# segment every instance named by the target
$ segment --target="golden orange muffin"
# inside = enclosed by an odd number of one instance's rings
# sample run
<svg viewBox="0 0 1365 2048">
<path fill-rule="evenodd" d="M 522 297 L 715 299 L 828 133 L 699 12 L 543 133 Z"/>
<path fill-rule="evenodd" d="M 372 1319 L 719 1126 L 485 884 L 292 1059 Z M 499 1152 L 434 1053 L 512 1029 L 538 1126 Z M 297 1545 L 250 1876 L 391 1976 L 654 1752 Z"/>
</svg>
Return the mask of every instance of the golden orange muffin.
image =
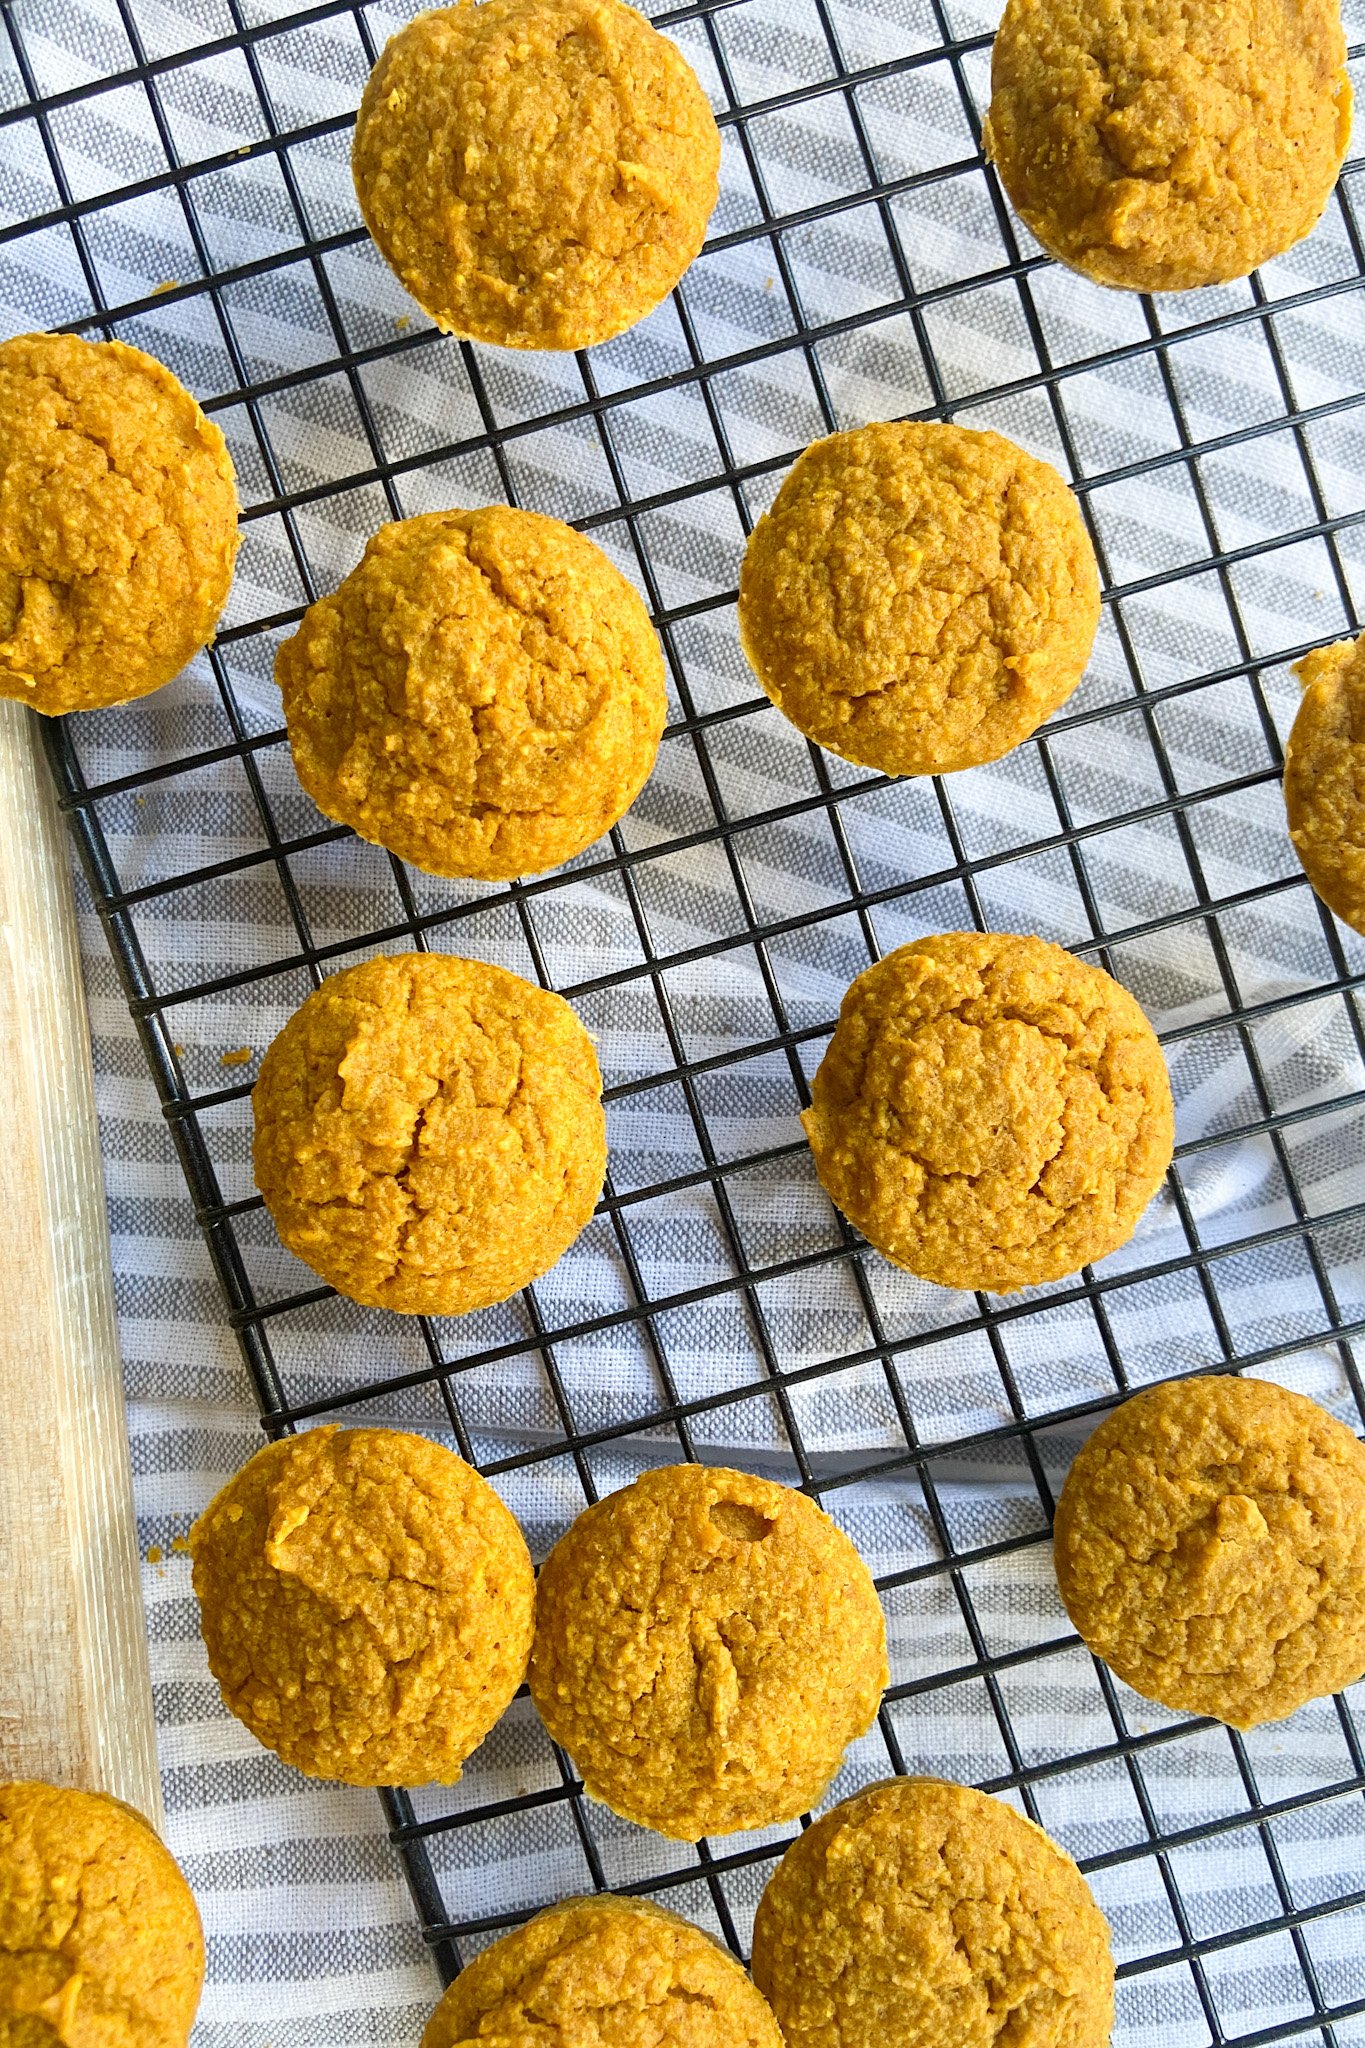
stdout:
<svg viewBox="0 0 1365 2048">
<path fill-rule="evenodd" d="M 493 880 L 541 872 L 570 859 L 614 825 L 638 795 L 653 766 L 667 710 L 661 649 L 640 596 L 597 546 L 555 519 L 503 507 L 424 515 L 382 527 L 336 593 L 313 604 L 275 661 L 295 767 L 304 787 L 322 811 L 430 873 Z"/>
<path fill-rule="evenodd" d="M 1103 971 L 1036 937 L 972 932 L 928 936 L 899 949 L 857 977 L 844 998 L 836 1031 L 813 1082 L 811 1109 L 802 1117 L 821 1182 L 838 1207 L 890 1261 L 941 1285 L 1003 1293 L 1070 1275 L 1126 1243 L 1171 1162 L 1174 1132 L 1170 1083 L 1159 1044 L 1137 1001 Z"/>
<path fill-rule="evenodd" d="M 1294 668 L 1305 689 L 1285 751 L 1284 792 L 1291 841 L 1313 888 L 1333 912 L 1356 931 L 1365 933 L 1365 637 L 1325 647 L 1306 655 Z"/>
<path fill-rule="evenodd" d="M 765 1889 L 754 1924 L 753 1979 L 771 2002 L 787 2048 L 1083 2048 L 1106 2048 L 1113 2020 L 1113 1970 L 1107 1925 L 1074 1861 L 1042 1831 L 996 1798 L 930 1777 L 880 1782 L 833 1809 L 793 1842 Z"/>
<path fill-rule="evenodd" d="M 267 1747 L 305 1774 L 368 1786 L 450 1783 L 510 1703 L 525 1674 L 533 1629 L 534 1575 L 521 1530 L 492 1487 L 453 1453 L 422 1437 L 390 1429 L 327 1426 L 266 1445 L 226 1484 L 190 1530 L 193 1580 L 209 1664 L 227 1707 Z"/>
<path fill-rule="evenodd" d="M 850 1540 L 810 1498 L 787 1487 L 737 1471 L 684 1464 L 654 1470 L 584 1511 L 561 1539 L 542 1567 L 529 1685 L 546 1726 L 581 1771 L 588 1793 L 623 1816 L 679 1840 L 792 1820 L 813 1805 L 839 1768 L 846 1746 L 870 1727 L 888 1679 L 884 1619 L 872 1578 Z"/>
<path fill-rule="evenodd" d="M 718 195 L 719 135 L 702 89 L 679 50 L 622 0 L 488 0 L 421 13 L 387 44 L 366 87 L 356 124 L 352 169 L 360 206 L 375 243 L 407 289 L 444 330 L 508 347 L 567 350 L 590 346 L 628 329 L 667 296 L 700 249 Z"/>
<path fill-rule="evenodd" d="M 196 2013 L 204 1974 L 204 1944 L 195 1901 L 177 1865 L 148 1822 L 130 1806 L 103 1795 L 21 1780 L 0 1785 L 0 2041 L 7 2048 L 39 2048 L 60 2042 L 70 2048 L 185 2048 Z"/>
<path fill-rule="evenodd" d="M 1314 227 L 1329 199 L 1349 143 L 1352 103 L 1338 0 L 1228 0 L 1192 5 L 1186 0 L 1009 0 L 995 44 L 986 142 L 1013 205 L 1048 252 L 1102 284 L 1141 291 L 1184 290 L 1241 277 L 1296 243 Z"/>
<path fill-rule="evenodd" d="M 994 760 L 1018 744 L 1067 699 L 1081 678 L 1098 627 L 1100 595 L 1096 558 L 1075 498 L 1054 469 L 996 433 L 914 422 L 876 424 L 818 441 L 800 457 L 751 536 L 741 568 L 738 617 L 743 648 L 765 692 L 805 735 L 847 759 L 900 776 L 946 772 Z"/>
<path fill-rule="evenodd" d="M 366 1305 L 413 1313 L 456 1315 L 503 1300 L 550 1268 L 588 1222 L 601 1189 L 607 1160 L 600 1074 L 590 1038 L 566 1001 L 503 969 L 440 954 L 377 956 L 326 980 L 302 1005 L 267 1049 L 253 1093 L 255 1178 L 284 1245 L 341 1293 Z"/>
<path fill-rule="evenodd" d="M 770 2010 L 737 1961 L 716 1942 L 681 1918 L 649 1903 L 606 1895 L 564 1900 L 481 1951 L 448 1988 L 423 2034 L 420 2048 L 463 2048 L 463 2044 L 536 2044 L 536 2048 L 782 2048 L 782 2038 Z"/>
<path fill-rule="evenodd" d="M 1241 1729 L 1285 1717 L 1307 1700 L 1339 1691 L 1365 1675 L 1365 1449 L 1350 1430 L 1311 1400 L 1267 1382 L 1221 1376 L 1163 1383 L 1127 1400 L 1098 1426 L 1072 1465 L 1055 1516 L 1055 1560 L 1063 1601 L 1082 1638 L 1135 1690 L 1172 1708 L 1210 1715 Z"/>
<path fill-rule="evenodd" d="M 0 692 L 50 715 L 124 702 L 162 687 L 210 640 L 229 591 L 237 544 L 237 506 L 233 468 L 221 433 L 164 365 L 122 342 L 91 343 L 70 335 L 26 334 L 0 345 Z"/>
</svg>

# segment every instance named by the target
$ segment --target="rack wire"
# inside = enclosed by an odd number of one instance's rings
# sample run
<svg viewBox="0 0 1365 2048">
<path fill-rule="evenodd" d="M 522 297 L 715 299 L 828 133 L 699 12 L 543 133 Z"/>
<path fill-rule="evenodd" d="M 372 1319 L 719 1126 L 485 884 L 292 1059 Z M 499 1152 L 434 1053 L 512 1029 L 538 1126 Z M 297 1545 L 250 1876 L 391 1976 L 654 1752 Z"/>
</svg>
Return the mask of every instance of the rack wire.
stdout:
<svg viewBox="0 0 1365 2048">
<path fill-rule="evenodd" d="M 893 1685 L 852 1777 L 949 1767 L 1007 1796 L 1073 1846 L 1117 1929 L 1121 2033 L 1243 2048 L 1316 2033 L 1333 2048 L 1365 2034 L 1365 1745 L 1349 1697 L 1305 1711 L 1297 1744 L 1152 1710 L 1085 1655 L 1043 1581 L 1054 1487 L 1079 1436 L 1132 1387 L 1172 1372 L 1251 1368 L 1318 1391 L 1361 1428 L 1365 1201 L 1355 1193 L 1365 1112 L 1364 952 L 1306 890 L 1276 810 L 1292 658 L 1358 625 L 1365 528 L 1365 263 L 1356 157 L 1312 243 L 1243 286 L 1160 303 L 1098 293 L 1050 266 L 1012 218 L 979 147 L 992 9 L 948 0 L 707 0 L 655 11 L 707 80 L 726 142 L 725 198 L 702 260 L 633 343 L 525 364 L 439 337 L 386 282 L 344 190 L 350 110 L 392 18 L 354 0 L 299 7 L 213 0 L 180 17 L 140 0 L 65 18 L 83 75 L 55 88 L 40 57 L 57 19 L 39 0 L 6 0 L 11 79 L 0 139 L 31 138 L 32 200 L 0 235 L 55 325 L 141 341 L 178 367 L 230 434 L 245 496 L 239 595 L 201 676 L 134 761 L 100 717 L 45 727 L 48 754 L 268 1432 L 386 1412 L 441 1430 L 551 1533 L 630 1464 L 729 1452 L 801 1485 L 868 1538 L 892 1629 Z M 668 653 L 673 706 L 659 774 L 630 820 L 567 869 L 503 889 L 435 885 L 320 819 L 294 785 L 268 679 L 274 646 L 385 516 L 495 496 L 561 513 L 601 540 L 641 583 Z M 403 1327 L 351 1314 L 275 1246 L 245 1171 L 249 1084 L 195 1050 L 245 1016 L 281 1018 L 325 972 L 372 948 L 436 945 L 502 958 L 569 996 L 603 1038 L 614 1171 L 586 1243 L 503 1315 Z M 1045 930 L 1127 980 L 1155 1015 L 1176 1081 L 1181 1137 L 1167 1191 L 1128 1252 L 1059 1285 L 1004 1300 L 941 1294 L 893 1276 L 822 1202 L 795 1125 L 843 983 L 902 935 L 961 923 Z M 1093 674 L 1069 707 L 996 772 L 898 785 L 821 755 L 785 730 L 732 656 L 734 571 L 741 540 L 804 440 L 879 412 L 997 424 L 1051 453 L 1079 489 L 1106 581 L 1105 622 Z M 472 1947 L 547 1900 L 534 1887 L 489 1913 L 461 1876 L 531 1829 L 552 1827 L 578 1881 L 681 1901 L 740 1951 L 783 1830 L 684 1849 L 614 1828 L 523 1715 L 510 1774 L 383 1803 L 423 1929 L 447 1977 Z M 208 803 L 250 818 L 249 845 L 185 863 L 185 819 Z M 90 176 L 88 141 L 134 99 L 140 112 L 113 174 Z M 149 250 L 178 252 L 179 278 L 136 279 Z M 275 314 L 306 342 L 270 353 Z"/>
</svg>

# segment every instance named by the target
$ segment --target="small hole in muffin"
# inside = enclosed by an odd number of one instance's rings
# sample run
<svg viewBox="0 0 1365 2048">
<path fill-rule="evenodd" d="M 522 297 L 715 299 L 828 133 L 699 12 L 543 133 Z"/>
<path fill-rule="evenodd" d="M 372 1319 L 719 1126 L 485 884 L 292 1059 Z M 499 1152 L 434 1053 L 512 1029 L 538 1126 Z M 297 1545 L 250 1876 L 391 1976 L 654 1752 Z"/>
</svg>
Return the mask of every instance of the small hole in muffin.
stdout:
<svg viewBox="0 0 1365 2048">
<path fill-rule="evenodd" d="M 739 1541 L 758 1542 L 764 1540 L 773 1530 L 775 1523 L 764 1516 L 756 1509 L 737 1501 L 721 1500 L 714 1503 L 710 1510 L 710 1519 L 725 1534 Z"/>
</svg>

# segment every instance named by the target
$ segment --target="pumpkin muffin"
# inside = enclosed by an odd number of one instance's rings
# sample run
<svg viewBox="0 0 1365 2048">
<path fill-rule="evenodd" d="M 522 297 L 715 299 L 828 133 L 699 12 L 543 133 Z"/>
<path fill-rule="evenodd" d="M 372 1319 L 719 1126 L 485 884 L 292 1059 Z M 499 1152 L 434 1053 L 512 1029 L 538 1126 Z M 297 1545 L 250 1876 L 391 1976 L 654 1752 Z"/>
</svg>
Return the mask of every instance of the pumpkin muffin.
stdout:
<svg viewBox="0 0 1365 2048">
<path fill-rule="evenodd" d="M 1097 630 L 1101 596 L 1095 555 L 1075 498 L 1054 469 L 998 434 L 934 423 L 879 423 L 817 441 L 800 457 L 750 538 L 741 569 L 738 618 L 743 647 L 764 691 L 806 736 L 846 759 L 899 776 L 949 772 L 996 759 L 1021 742 L 1065 701 L 1081 678 Z"/>
<path fill-rule="evenodd" d="M 221 433 L 166 367 L 123 342 L 91 343 L 71 335 L 25 334 L 0 345 L 0 692 L 50 715 L 126 702 L 164 686 L 210 641 L 229 591 L 237 544 L 237 506 L 233 468 Z"/>
<path fill-rule="evenodd" d="M 1365 1449 L 1349 1429 L 1309 1399 L 1272 1384 L 1227 1375 L 1164 1383 L 1128 1399 L 1099 1425 L 1074 1462 L 1056 1510 L 1055 1559 L 1063 1601 L 1082 1638 L 1135 1690 L 1171 1708 L 1210 1715 L 1241 1729 L 1285 1717 L 1307 1700 L 1337 1692 L 1365 1675 Z"/>
<path fill-rule="evenodd" d="M 588 1223 L 600 1192 L 607 1163 L 600 1074 L 590 1038 L 566 1001 L 499 967 L 439 954 L 377 956 L 328 979 L 302 1005 L 266 1051 L 253 1093 L 255 1178 L 284 1245 L 349 1299 L 406 1313 L 458 1315 L 501 1301 L 549 1269 Z"/>
<path fill-rule="evenodd" d="M 627 580 L 593 543 L 553 518 L 503 507 L 423 515 L 382 527 L 337 592 L 310 605 L 295 635 L 280 646 L 276 664 L 295 767 L 304 788 L 324 813 L 429 873 L 489 880 L 508 879 L 553 868 L 592 844 L 628 810 L 652 770 L 667 711 L 662 654 L 642 600 Z"/>
<path fill-rule="evenodd" d="M 738 1962 L 713 1940 L 681 1918 L 650 1903 L 605 1895 L 564 1900 L 489 1946 L 472 1960 L 446 1991 L 422 2037 L 421 2048 L 475 2048 L 475 2044 L 533 2042 L 543 2048 L 705 2048 L 783 2048 L 776 2020 Z"/>
<path fill-rule="evenodd" d="M 718 195 L 719 135 L 702 89 L 679 50 L 622 0 L 488 0 L 421 13 L 388 43 L 366 87 L 356 124 L 352 169 L 361 209 L 376 245 L 406 287 L 443 330 L 507 347 L 558 350 L 585 348 L 630 328 L 668 295 L 699 251 Z"/>
<path fill-rule="evenodd" d="M 13 2048 L 38 2048 L 58 2041 L 74 2048 L 186 2048 L 197 2008 L 204 1974 L 204 1944 L 195 1901 L 177 1865 L 148 1822 L 130 1806 L 104 1795 L 21 1780 L 0 1785 L 0 2040 Z"/>
<path fill-rule="evenodd" d="M 1151 1026 L 1133 997 L 1101 970 L 1036 937 L 957 932 L 930 936 L 901 948 L 860 975 L 845 995 L 835 1033 L 815 1078 L 804 1124 L 821 1182 L 838 1208 L 892 1262 L 941 1285 L 1001 1293 L 1056 1280 L 1102 1258 L 1127 1241 L 1171 1163 L 1174 1107 L 1164 1060 Z"/>
<path fill-rule="evenodd" d="M 1180 291 L 1242 277 L 1296 243 L 1313 228 L 1327 204 L 1349 144 L 1352 103 L 1338 0 L 1224 0 L 1215 5 L 1190 5 L 1188 0 L 1009 0 L 995 43 L 986 141 L 1008 195 L 1031 231 L 1048 252 L 1101 284 L 1141 291 Z"/>
<path fill-rule="evenodd" d="M 626 1818 L 682 1841 L 790 1820 L 813 1806 L 840 1766 L 845 1747 L 870 1727 L 887 1680 L 884 1619 L 872 1578 L 850 1540 L 810 1498 L 786 1487 L 732 1470 L 685 1464 L 654 1470 L 584 1511 L 556 1545 L 540 1572 L 536 1637 L 529 1675 L 532 1695 L 553 1738 L 568 1751 L 590 1794 Z"/>
<path fill-rule="evenodd" d="M 209 1663 L 228 1709 L 267 1747 L 304 1774 L 365 1786 L 450 1783 L 510 1703 L 524 1676 L 533 1628 L 534 1575 L 520 1528 L 489 1483 L 451 1452 L 421 1437 L 390 1429 L 327 1426 L 264 1446 L 222 1489 L 190 1530 L 193 1580 Z"/>
<path fill-rule="evenodd" d="M 1074 1861 L 1042 1831 L 996 1798 L 930 1777 L 882 1781 L 836 1807 L 793 1842 L 767 1885 L 755 1919 L 752 1973 L 776 2014 L 787 2048 L 991 2048 L 1016 2041 L 1032 2048 L 1106 2048 L 1113 2020 L 1113 1969 L 1107 1925 Z"/>
<path fill-rule="evenodd" d="M 1354 930 L 1365 933 L 1365 717 L 1365 637 L 1325 647 L 1308 654 L 1294 669 L 1305 689 L 1285 752 L 1284 791 L 1291 840 L 1311 885 L 1331 910 Z"/>
</svg>

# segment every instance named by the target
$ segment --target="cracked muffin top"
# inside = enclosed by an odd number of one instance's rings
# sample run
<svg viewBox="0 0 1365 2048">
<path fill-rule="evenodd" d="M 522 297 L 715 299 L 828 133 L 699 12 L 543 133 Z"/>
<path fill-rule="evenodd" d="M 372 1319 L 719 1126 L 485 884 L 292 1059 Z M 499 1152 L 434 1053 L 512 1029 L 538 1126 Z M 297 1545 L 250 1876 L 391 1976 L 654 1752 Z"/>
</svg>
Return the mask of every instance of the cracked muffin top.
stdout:
<svg viewBox="0 0 1365 2048">
<path fill-rule="evenodd" d="M 0 692 L 50 715 L 121 703 L 162 687 L 211 639 L 230 587 L 238 537 L 234 472 L 222 435 L 169 370 L 150 356 L 120 342 L 92 343 L 71 335 L 27 334 L 0 345 Z"/>
<path fill-rule="evenodd" d="M 774 2017 L 738 1962 L 700 1929 L 649 1902 L 603 1895 L 561 1901 L 481 1951 L 449 1986 L 422 2036 L 421 2048 L 464 2048 L 464 2044 L 536 2042 L 538 2048 L 783 2048 Z"/>
<path fill-rule="evenodd" d="M 322 811 L 429 873 L 492 880 L 542 872 L 568 860 L 606 832 L 633 803 L 653 766 L 667 711 L 662 653 L 640 595 L 595 544 L 553 518 L 503 507 L 422 515 L 382 527 L 336 592 L 310 605 L 295 635 L 280 646 L 276 663 L 295 768 L 304 787 Z"/>
<path fill-rule="evenodd" d="M 890 1261 L 942 1286 L 1003 1292 L 1060 1278 L 1108 1254 L 1127 1240 L 1166 1172 L 1173 1150 L 1173 1105 L 1164 1059 L 1151 1026 L 1134 998 L 1103 971 L 1036 937 L 972 932 L 929 936 L 895 951 L 856 979 L 844 997 L 837 1028 L 813 1083 L 811 1108 L 802 1116 L 821 1182 L 837 1206 Z"/>
<path fill-rule="evenodd" d="M 528 349 L 573 350 L 602 341 L 633 325 L 667 296 L 700 249 L 718 195 L 719 133 L 698 80 L 678 49 L 622 0 L 485 0 L 421 13 L 386 45 L 363 95 L 355 132 L 352 169 L 361 209 L 378 248 L 408 290 L 443 329 L 486 342 Z"/>
<path fill-rule="evenodd" d="M 875 424 L 817 441 L 799 458 L 749 540 L 741 569 L 738 617 L 743 648 L 765 692 L 805 735 L 845 758 L 898 776 L 946 772 L 994 760 L 1026 738 L 1076 688 L 1091 650 L 1099 619 L 1100 595 L 1096 559 L 1075 498 L 1054 469 L 996 433 L 914 422 Z"/>
<path fill-rule="evenodd" d="M 1365 637 L 1315 649 L 1294 666 L 1304 692 L 1285 750 L 1284 792 L 1291 840 L 1310 883 L 1329 908 L 1356 931 L 1365 932 L 1365 703 Z"/>
<path fill-rule="evenodd" d="M 820 1818 L 789 1848 L 765 1889 L 754 1925 L 753 1974 L 776 2014 L 787 2048 L 1031 2048 L 1106 2048 L 1113 2020 L 1113 1968 L 1107 1924 L 1074 1861 L 1039 1828 L 999 1800 L 972 1789 L 932 1778 L 902 1778 L 873 1785 Z"/>
<path fill-rule="evenodd" d="M 518 1525 L 490 1484 L 452 1452 L 424 1438 L 391 1429 L 326 1426 L 264 1446 L 222 1489 L 190 1530 L 194 1585 L 209 1663 L 228 1709 L 285 1762 L 310 1775 L 365 1786 L 454 1783 L 464 1762 L 507 1708 L 523 1678 L 532 1634 L 535 1591 L 532 1565 Z"/>
<path fill-rule="evenodd" d="M 1243 1729 L 1282 1718 L 1310 1699 L 1333 1693 L 1365 1676 L 1365 1449 L 1352 1432 L 1313 1401 L 1271 1383 L 1221 1375 L 1160 1384 L 1126 1401 L 1101 1423 L 1076 1457 L 1058 1504 L 1055 1528 L 1056 1569 L 1067 1612 L 1088 1645 L 1137 1691 L 1174 1709 L 1209 1715 Z"/>
<path fill-rule="evenodd" d="M 1349 145 L 1352 103 L 1338 0 L 1039 0 L 1009 0 L 994 47 L 987 143 L 1010 199 L 1044 249 L 1100 284 L 1143 291 L 1179 291 L 1243 277 L 1308 234 L 1325 208 Z"/>
<path fill-rule="evenodd" d="M 61 2042 L 72 2048 L 186 2048 L 204 1976 L 204 1944 L 196 1904 L 179 1868 L 148 1822 L 129 1805 L 101 1794 L 20 1781 L 0 1784 L 0 2041 L 21 2048 Z"/>
<path fill-rule="evenodd" d="M 815 1803 L 840 1766 L 846 1746 L 870 1727 L 887 1680 L 884 1620 L 872 1578 L 852 1543 L 814 1501 L 790 1488 L 740 1472 L 687 1463 L 655 1470 L 586 1510 L 562 1537 L 542 1567 L 529 1685 L 549 1732 L 570 1754 L 590 1794 L 624 1817 L 683 1841 L 791 1820 Z"/>
<path fill-rule="evenodd" d="M 302 1005 L 267 1049 L 253 1093 L 255 1178 L 284 1245 L 341 1293 L 363 1304 L 412 1313 L 456 1315 L 501 1301 L 550 1268 L 593 1213 L 605 1172 L 606 1153 L 599 1067 L 589 1036 L 566 1001 L 499 967 L 439 954 L 377 956 L 328 979 Z"/>
</svg>

